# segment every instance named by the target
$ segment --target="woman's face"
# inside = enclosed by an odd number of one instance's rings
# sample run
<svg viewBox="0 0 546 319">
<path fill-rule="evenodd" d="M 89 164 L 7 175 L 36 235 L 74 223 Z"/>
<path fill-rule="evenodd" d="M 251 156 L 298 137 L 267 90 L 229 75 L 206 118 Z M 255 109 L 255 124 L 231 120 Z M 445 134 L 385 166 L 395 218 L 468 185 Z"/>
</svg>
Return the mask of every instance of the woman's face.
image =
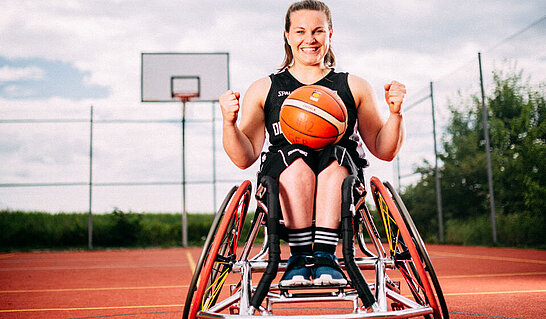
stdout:
<svg viewBox="0 0 546 319">
<path fill-rule="evenodd" d="M 288 32 L 285 31 L 285 35 L 291 48 L 294 58 L 294 62 L 308 66 L 315 65 L 322 65 L 326 54 L 330 46 L 331 37 L 333 31 L 329 29 L 326 14 L 322 12 L 313 10 L 299 10 L 291 13 L 290 18 L 290 28 Z"/>
</svg>

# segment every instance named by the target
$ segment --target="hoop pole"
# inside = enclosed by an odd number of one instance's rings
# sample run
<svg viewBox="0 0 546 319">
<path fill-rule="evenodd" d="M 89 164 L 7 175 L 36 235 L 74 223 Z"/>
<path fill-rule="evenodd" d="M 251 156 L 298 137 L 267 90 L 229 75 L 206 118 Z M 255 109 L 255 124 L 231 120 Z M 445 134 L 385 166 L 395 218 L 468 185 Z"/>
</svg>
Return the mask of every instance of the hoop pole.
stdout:
<svg viewBox="0 0 546 319">
<path fill-rule="evenodd" d="M 216 103 L 212 101 L 212 118 L 211 122 L 212 126 L 212 163 L 213 177 L 212 175 L 213 181 L 213 212 L 217 212 L 217 207 L 216 203 L 217 199 L 216 184 L 217 184 L 216 171 L 216 140 L 215 125 L 215 121 Z"/>
<path fill-rule="evenodd" d="M 90 131 L 89 154 L 89 181 L 88 185 L 89 189 L 88 217 L 88 249 L 91 250 L 93 249 L 93 244 L 92 240 L 93 228 L 92 204 L 92 198 L 93 176 L 93 119 L 94 115 L 93 114 L 93 105 L 91 105 L 90 110 Z"/>
<path fill-rule="evenodd" d="M 182 103 L 182 116 L 181 120 L 182 138 L 182 152 L 181 156 L 182 166 L 182 178 L 181 182 L 182 192 L 182 247 L 188 247 L 187 224 L 186 199 L 186 179 L 185 156 L 185 117 L 186 105 L 187 99 L 181 99 Z"/>
</svg>

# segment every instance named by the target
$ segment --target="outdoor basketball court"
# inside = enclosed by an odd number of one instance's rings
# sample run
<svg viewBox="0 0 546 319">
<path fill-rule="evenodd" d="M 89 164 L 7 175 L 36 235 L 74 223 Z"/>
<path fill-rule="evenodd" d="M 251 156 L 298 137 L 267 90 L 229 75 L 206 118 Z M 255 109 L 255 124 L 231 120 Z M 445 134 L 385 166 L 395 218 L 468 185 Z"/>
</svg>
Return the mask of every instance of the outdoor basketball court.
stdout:
<svg viewBox="0 0 546 319">
<path fill-rule="evenodd" d="M 186 293 L 193 269 L 201 248 L 176 249 L 118 250 L 54 252 L 6 253 L 0 255 L 0 318 L 181 318 Z M 546 312 L 546 251 L 536 250 L 429 245 L 428 250 L 441 283 L 448 305 L 451 318 L 542 318 Z M 307 311 L 324 311 L 347 306 L 338 304 L 306 305 Z M 294 309 L 285 309 L 296 314 L 303 312 L 294 305 Z M 282 252 L 289 251 L 286 246 Z"/>
</svg>

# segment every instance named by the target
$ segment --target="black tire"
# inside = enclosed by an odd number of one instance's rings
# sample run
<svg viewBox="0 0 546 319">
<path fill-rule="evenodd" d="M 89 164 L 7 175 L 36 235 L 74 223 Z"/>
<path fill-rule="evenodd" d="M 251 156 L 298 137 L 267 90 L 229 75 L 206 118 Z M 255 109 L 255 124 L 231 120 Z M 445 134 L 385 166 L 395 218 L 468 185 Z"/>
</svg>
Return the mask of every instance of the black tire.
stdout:
<svg viewBox="0 0 546 319">
<path fill-rule="evenodd" d="M 376 177 L 372 177 L 370 185 L 371 185 L 372 194 L 381 220 L 384 226 L 390 254 L 394 261 L 396 267 L 405 280 L 406 286 L 411 292 L 415 300 L 418 304 L 432 308 L 432 314 L 423 316 L 427 318 L 442 319 L 442 310 L 435 296 L 434 289 L 420 254 L 414 242 L 414 238 L 405 219 L 400 212 L 397 205 L 390 192 L 382 182 Z"/>
<path fill-rule="evenodd" d="M 201 309 L 202 300 L 206 300 L 206 305 L 211 306 L 216 303 L 219 293 L 209 294 L 208 289 L 215 284 L 215 291 L 220 291 L 223 285 L 223 281 L 219 283 L 215 282 L 217 276 L 227 276 L 236 258 L 235 253 L 237 249 L 237 245 L 247 211 L 250 199 L 251 185 L 249 181 L 245 181 L 238 187 L 233 187 L 227 195 L 223 202 L 214 219 L 210 229 L 201 254 L 196 266 L 187 294 L 183 314 L 183 319 L 191 319 L 195 318 L 197 311 Z"/>
<path fill-rule="evenodd" d="M 424 243 L 420 234 L 412 219 L 410 214 L 401 198 L 394 188 L 389 182 L 384 182 L 385 185 L 391 194 L 406 224 L 418 251 L 425 266 L 425 270 L 428 274 L 429 278 L 433 284 L 434 290 L 441 307 L 443 318 L 447 319 L 449 318 L 449 314 L 446 302 L 438 279 Z"/>
</svg>

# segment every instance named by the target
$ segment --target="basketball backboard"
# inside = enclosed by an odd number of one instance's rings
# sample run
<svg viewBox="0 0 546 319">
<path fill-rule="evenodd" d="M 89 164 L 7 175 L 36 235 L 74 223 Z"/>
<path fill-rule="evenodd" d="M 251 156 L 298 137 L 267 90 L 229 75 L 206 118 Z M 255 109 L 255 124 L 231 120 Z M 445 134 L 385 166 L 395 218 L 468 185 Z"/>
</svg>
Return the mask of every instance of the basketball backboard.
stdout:
<svg viewBox="0 0 546 319">
<path fill-rule="evenodd" d="M 191 102 L 197 101 L 206 102 L 217 101 L 219 96 L 229 88 L 229 53 L 142 53 L 141 60 L 141 102 L 175 102 L 180 101 L 179 96 L 191 96 Z"/>
</svg>

